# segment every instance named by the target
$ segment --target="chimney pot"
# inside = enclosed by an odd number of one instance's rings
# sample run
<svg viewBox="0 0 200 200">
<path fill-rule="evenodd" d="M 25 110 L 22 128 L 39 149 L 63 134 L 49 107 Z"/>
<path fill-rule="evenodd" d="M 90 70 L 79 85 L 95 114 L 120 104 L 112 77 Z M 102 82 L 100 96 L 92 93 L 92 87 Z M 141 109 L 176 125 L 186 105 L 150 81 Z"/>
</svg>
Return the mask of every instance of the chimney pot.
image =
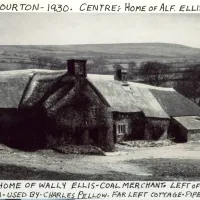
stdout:
<svg viewBox="0 0 200 200">
<path fill-rule="evenodd" d="M 128 76 L 127 70 L 121 69 L 117 69 L 115 75 L 115 80 L 122 81 L 123 82 L 127 82 L 127 77 L 128 79 L 127 74 Z"/>
<path fill-rule="evenodd" d="M 86 77 L 87 76 L 86 71 L 86 66 L 87 60 L 83 59 L 69 59 L 71 60 L 67 60 L 67 64 L 68 74 L 74 76 Z"/>
</svg>

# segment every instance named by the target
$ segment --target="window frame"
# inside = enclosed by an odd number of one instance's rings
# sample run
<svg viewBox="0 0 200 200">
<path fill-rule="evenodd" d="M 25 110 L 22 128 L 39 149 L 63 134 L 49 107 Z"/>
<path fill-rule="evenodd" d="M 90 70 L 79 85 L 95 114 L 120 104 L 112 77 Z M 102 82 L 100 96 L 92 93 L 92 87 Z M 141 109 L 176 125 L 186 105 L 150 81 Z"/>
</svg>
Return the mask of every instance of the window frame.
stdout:
<svg viewBox="0 0 200 200">
<path fill-rule="evenodd" d="M 90 110 L 91 110 L 92 119 L 93 118 L 97 118 L 99 114 L 99 108 L 96 106 L 92 106 Z"/>
<path fill-rule="evenodd" d="M 117 134 L 126 134 L 127 132 L 127 127 L 128 127 L 127 123 L 119 123 L 121 124 L 117 124 L 116 131 L 117 129 Z"/>
</svg>

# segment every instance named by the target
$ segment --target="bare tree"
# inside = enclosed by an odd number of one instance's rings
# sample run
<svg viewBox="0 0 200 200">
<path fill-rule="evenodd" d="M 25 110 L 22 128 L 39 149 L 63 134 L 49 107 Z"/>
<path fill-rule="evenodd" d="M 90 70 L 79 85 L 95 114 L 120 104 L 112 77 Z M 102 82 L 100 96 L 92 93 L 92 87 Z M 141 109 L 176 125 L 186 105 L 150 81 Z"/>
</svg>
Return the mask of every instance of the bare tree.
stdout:
<svg viewBox="0 0 200 200">
<path fill-rule="evenodd" d="M 107 64 L 107 62 L 104 58 L 100 57 L 98 58 L 96 58 L 92 60 L 94 62 L 90 63 L 87 63 L 87 68 L 88 72 L 100 74 L 104 73 L 108 70 L 107 69 L 105 65 Z"/>
<path fill-rule="evenodd" d="M 200 98 L 200 65 L 197 65 L 193 66 L 188 66 L 188 69 L 184 70 L 182 73 L 182 79 L 175 84 L 175 89 L 183 95 L 191 99 L 195 102 L 197 103 L 196 101 L 199 96 Z"/>
<path fill-rule="evenodd" d="M 129 79 L 133 79 L 135 75 L 135 72 L 137 67 L 136 63 L 132 61 L 133 62 L 128 63 L 128 73 Z"/>
<path fill-rule="evenodd" d="M 113 68 L 115 71 L 120 69 L 124 69 L 123 68 L 120 64 L 115 64 L 114 63 Z"/>
<path fill-rule="evenodd" d="M 23 60 L 19 62 L 19 64 L 22 69 L 26 69 L 30 68 L 31 63 Z"/>
<path fill-rule="evenodd" d="M 33 67 L 40 68 L 47 68 L 48 60 L 49 62 L 49 57 L 36 55 L 31 55 L 30 58 L 31 63 L 35 66 Z"/>
<path fill-rule="evenodd" d="M 163 84 L 164 83 L 169 80 L 170 68 L 171 67 L 163 63 L 155 62 L 148 62 L 146 63 L 142 63 L 139 70 L 139 78 L 140 78 L 145 82 L 152 85 L 159 86 Z"/>
<path fill-rule="evenodd" d="M 60 59 L 51 57 L 50 56 L 48 60 L 48 64 L 47 64 L 49 69 L 64 69 L 65 67 L 65 63 L 63 63 Z"/>
</svg>

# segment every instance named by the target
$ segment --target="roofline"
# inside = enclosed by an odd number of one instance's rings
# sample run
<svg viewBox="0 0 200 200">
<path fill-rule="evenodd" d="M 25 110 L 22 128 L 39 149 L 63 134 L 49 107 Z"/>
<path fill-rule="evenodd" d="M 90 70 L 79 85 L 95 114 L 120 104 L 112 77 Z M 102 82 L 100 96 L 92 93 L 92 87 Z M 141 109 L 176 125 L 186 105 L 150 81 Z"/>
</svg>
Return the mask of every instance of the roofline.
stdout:
<svg viewBox="0 0 200 200">
<path fill-rule="evenodd" d="M 183 117 L 200 117 L 200 115 L 180 115 L 182 116 L 178 115 L 180 116 L 170 116 L 170 118 L 174 118 Z"/>
<path fill-rule="evenodd" d="M 135 81 L 128 81 L 127 80 L 128 84 L 135 84 L 139 86 L 139 87 L 143 87 L 154 90 L 167 91 L 177 91 L 172 87 L 166 87 L 156 86 L 148 84 L 142 83 Z M 122 81 L 115 80 L 114 77 L 114 75 L 112 74 L 99 74 L 93 73 L 95 74 L 89 73 L 88 74 L 89 76 L 92 75 L 102 76 L 102 77 L 104 76 L 111 77 L 114 79 L 110 79 L 108 80 L 116 81 L 120 82 Z M 91 78 L 92 80 L 92 77 L 87 77 L 90 79 Z"/>
<path fill-rule="evenodd" d="M 129 112 L 117 111 L 113 111 L 111 112 L 115 113 L 128 114 L 139 113 L 143 114 L 143 112 L 142 111 L 138 111 L 132 112 L 134 111 Z"/>
<path fill-rule="evenodd" d="M 170 117 L 166 118 L 168 117 L 151 117 L 145 116 L 146 118 L 151 119 L 164 120 L 170 120 Z"/>
<path fill-rule="evenodd" d="M 29 68 L 31 69 L 22 69 L 12 70 L 8 70 L 0 71 L 0 74 L 3 74 L 17 72 L 28 72 L 32 73 L 45 72 L 50 72 L 48 73 L 54 72 L 52 73 L 64 72 L 66 71 L 67 73 L 67 70 L 59 69 L 60 70 L 45 69 L 33 68 Z"/>
<path fill-rule="evenodd" d="M 29 76 L 29 80 L 24 90 L 19 103 L 18 105 L 18 109 L 22 107 L 21 106 L 23 103 L 24 98 L 28 90 L 29 86 L 31 83 L 35 75 L 35 74 L 34 72 L 30 78 Z"/>
<path fill-rule="evenodd" d="M 93 84 L 87 79 L 88 84 L 89 84 L 94 91 L 102 101 L 105 105 L 106 103 L 106 106 L 111 107 L 111 106 L 108 102 L 103 96 L 99 90 L 93 85 L 95 84 Z"/>
</svg>

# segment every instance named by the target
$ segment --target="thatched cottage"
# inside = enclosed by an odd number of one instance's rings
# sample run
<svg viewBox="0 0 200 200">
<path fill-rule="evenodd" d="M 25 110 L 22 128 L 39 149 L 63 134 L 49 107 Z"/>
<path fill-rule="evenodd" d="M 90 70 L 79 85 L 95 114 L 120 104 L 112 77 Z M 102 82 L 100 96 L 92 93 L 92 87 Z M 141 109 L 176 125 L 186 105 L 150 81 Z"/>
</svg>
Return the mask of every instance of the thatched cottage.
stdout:
<svg viewBox="0 0 200 200">
<path fill-rule="evenodd" d="M 181 141 L 187 141 L 187 131 L 184 130 L 185 137 L 180 136 L 181 134 L 174 133 L 174 127 L 182 133 L 182 125 L 177 127 L 177 123 L 181 124 L 179 117 L 186 117 L 192 119 L 200 115 L 200 108 L 195 104 L 180 94 L 172 88 L 166 88 L 156 87 L 139 83 L 127 82 L 127 72 L 119 69 L 114 76 L 110 75 L 103 75 L 87 74 L 86 69 L 86 60 L 68 60 L 67 70 L 61 70 L 57 71 L 49 70 L 26 70 L 8 71 L 0 72 L 0 141 L 17 148 L 32 149 L 43 147 L 54 143 L 79 144 L 91 144 L 99 146 L 108 151 L 112 150 L 115 142 L 128 139 L 133 140 L 138 139 L 157 140 L 171 136 L 181 142 L 180 137 L 185 139 Z"/>
</svg>

